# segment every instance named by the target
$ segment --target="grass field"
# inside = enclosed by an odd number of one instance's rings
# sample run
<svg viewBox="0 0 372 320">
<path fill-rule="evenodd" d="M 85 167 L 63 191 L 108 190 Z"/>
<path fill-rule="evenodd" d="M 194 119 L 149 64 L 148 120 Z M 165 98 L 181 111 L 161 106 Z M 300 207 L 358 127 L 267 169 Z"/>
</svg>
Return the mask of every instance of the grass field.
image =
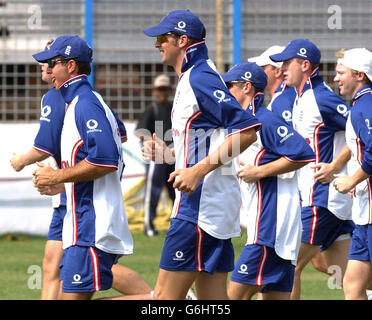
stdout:
<svg viewBox="0 0 372 320">
<path fill-rule="evenodd" d="M 37 288 L 39 284 L 34 281 L 34 276 L 41 267 L 45 243 L 45 237 L 39 237 L 24 235 L 4 235 L 0 237 L 0 300 L 34 300 L 40 298 L 41 290 Z M 164 234 L 151 238 L 146 237 L 141 233 L 134 233 L 135 252 L 133 255 L 121 258 L 118 262 L 137 271 L 150 285 L 154 286 L 156 281 L 158 269 L 158 264 L 164 239 Z M 309 300 L 343 300 L 343 291 L 339 289 L 328 289 L 329 275 L 318 272 L 310 264 L 303 273 L 302 294 L 302 299 Z M 235 249 L 237 258 L 245 242 L 245 237 L 233 239 Z M 94 298 L 119 295 L 118 291 L 112 290 L 95 293 Z"/>
</svg>

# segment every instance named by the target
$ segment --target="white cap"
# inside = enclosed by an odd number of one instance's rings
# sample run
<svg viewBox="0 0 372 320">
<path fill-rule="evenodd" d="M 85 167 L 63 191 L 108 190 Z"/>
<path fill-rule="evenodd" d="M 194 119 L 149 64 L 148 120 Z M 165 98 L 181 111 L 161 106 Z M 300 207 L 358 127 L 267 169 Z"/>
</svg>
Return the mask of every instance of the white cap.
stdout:
<svg viewBox="0 0 372 320">
<path fill-rule="evenodd" d="M 283 62 L 275 62 L 271 60 L 269 56 L 272 55 L 280 53 L 284 50 L 284 48 L 286 47 L 282 46 L 275 45 L 270 47 L 266 50 L 259 56 L 253 57 L 248 59 L 249 62 L 254 62 L 259 66 L 272 65 L 277 68 L 281 67 L 282 63 Z"/>
<path fill-rule="evenodd" d="M 154 81 L 154 88 L 165 87 L 171 87 L 170 79 L 167 75 L 163 74 L 158 76 L 157 76 Z"/>
<path fill-rule="evenodd" d="M 355 49 L 346 50 L 344 54 L 344 58 L 339 58 L 337 61 L 338 64 L 341 64 L 350 69 L 361 72 L 364 72 L 368 78 L 372 81 L 372 52 L 371 52 L 365 48 L 353 48 Z"/>
</svg>

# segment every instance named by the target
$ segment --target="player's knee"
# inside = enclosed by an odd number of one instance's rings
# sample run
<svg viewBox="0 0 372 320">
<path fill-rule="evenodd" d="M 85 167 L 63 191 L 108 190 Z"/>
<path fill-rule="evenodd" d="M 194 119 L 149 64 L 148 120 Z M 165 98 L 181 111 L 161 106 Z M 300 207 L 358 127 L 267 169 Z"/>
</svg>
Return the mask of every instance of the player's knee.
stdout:
<svg viewBox="0 0 372 320">
<path fill-rule="evenodd" d="M 59 261 L 56 261 L 54 256 L 51 253 L 49 254 L 46 253 L 44 256 L 42 266 L 43 274 L 49 278 L 59 278 Z"/>
<path fill-rule="evenodd" d="M 312 264 L 315 269 L 321 272 L 329 274 L 328 273 L 328 267 L 327 265 L 323 263 L 318 261 L 319 260 L 312 260 Z"/>
<path fill-rule="evenodd" d="M 356 281 L 351 278 L 347 275 L 346 274 L 343 278 L 342 283 L 343 288 L 345 293 L 354 290 L 357 286 L 357 285 Z"/>
<path fill-rule="evenodd" d="M 52 260 L 53 262 L 52 256 L 51 254 L 45 253 L 43 260 L 42 266 L 43 270 L 43 272 L 48 272 L 51 268 Z"/>
<path fill-rule="evenodd" d="M 300 264 L 297 264 L 295 268 L 295 277 L 299 277 L 301 274 L 304 268 L 305 267 Z"/>
<path fill-rule="evenodd" d="M 350 300 L 358 299 L 363 296 L 364 296 L 366 292 L 365 290 L 366 290 L 365 286 L 361 285 L 360 281 L 357 281 L 356 279 L 345 276 L 343 279 L 343 288 L 345 296 L 345 299 Z"/>
</svg>

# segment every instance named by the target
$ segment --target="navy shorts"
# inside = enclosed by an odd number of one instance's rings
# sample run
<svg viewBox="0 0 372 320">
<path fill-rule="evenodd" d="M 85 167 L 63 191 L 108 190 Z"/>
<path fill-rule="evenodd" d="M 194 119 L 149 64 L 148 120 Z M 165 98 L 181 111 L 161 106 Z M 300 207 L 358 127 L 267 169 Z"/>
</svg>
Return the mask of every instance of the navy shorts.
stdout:
<svg viewBox="0 0 372 320">
<path fill-rule="evenodd" d="M 276 254 L 275 249 L 266 246 L 255 244 L 251 244 L 244 247 L 237 261 L 230 280 L 238 283 L 250 285 L 265 286 L 260 292 L 274 291 L 291 292 L 293 284 L 294 278 L 295 267 L 290 260 L 284 260 Z"/>
<path fill-rule="evenodd" d="M 302 229 L 302 237 L 301 241 L 309 244 L 321 246 L 321 251 L 323 251 L 330 247 L 339 236 L 343 234 L 352 233 L 354 228 L 354 223 L 350 220 L 342 220 L 338 218 L 331 212 L 324 207 L 312 206 L 310 207 L 302 207 L 301 211 Z"/>
<path fill-rule="evenodd" d="M 66 212 L 66 206 L 62 205 L 57 208 L 54 208 L 52 217 L 47 237 L 47 240 L 53 240 L 62 241 L 62 233 L 63 223 Z"/>
<path fill-rule="evenodd" d="M 64 250 L 64 252 L 60 266 L 60 278 L 63 282 L 62 287 L 62 291 L 68 293 L 91 292 L 110 289 L 112 286 L 113 275 L 111 269 L 113 264 L 117 262 L 119 255 L 107 253 L 94 247 L 70 246 Z"/>
<path fill-rule="evenodd" d="M 197 225 L 187 221 L 179 219 L 172 219 L 171 224 L 166 236 L 160 262 L 159 268 L 170 271 L 205 271 L 211 274 L 215 271 L 222 272 L 229 272 L 233 270 L 234 266 L 234 250 L 230 239 L 224 240 L 215 238 L 206 233 Z"/>
<path fill-rule="evenodd" d="M 349 254 L 348 258 L 349 260 L 370 261 L 372 264 L 372 227 L 371 223 L 366 225 L 356 225 L 351 239 Z"/>
</svg>

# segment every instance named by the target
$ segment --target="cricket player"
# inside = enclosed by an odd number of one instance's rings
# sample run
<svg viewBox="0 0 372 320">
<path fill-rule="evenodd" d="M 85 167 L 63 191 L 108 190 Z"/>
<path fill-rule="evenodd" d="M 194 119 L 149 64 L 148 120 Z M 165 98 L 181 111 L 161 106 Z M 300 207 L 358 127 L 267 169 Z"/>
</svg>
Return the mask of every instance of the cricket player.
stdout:
<svg viewBox="0 0 372 320">
<path fill-rule="evenodd" d="M 280 178 L 279 174 L 294 171 L 315 160 L 314 153 L 304 138 L 296 132 L 283 118 L 268 110 L 262 104 L 264 96 L 263 92 L 267 82 L 267 77 L 263 69 L 253 62 L 242 62 L 235 66 L 222 76 L 231 93 L 235 96 L 244 110 L 251 110 L 256 117 L 262 124 L 262 128 L 257 134 L 259 138 L 238 157 L 242 166 L 237 176 L 241 178 L 242 210 L 247 227 L 247 242 L 236 263 L 229 285 L 229 299 L 249 299 L 257 292 L 263 288 L 263 299 L 289 299 L 292 288 L 295 266 L 301 238 L 301 214 L 297 180 L 296 174 L 289 178 Z"/>
<path fill-rule="evenodd" d="M 99 94 L 92 90 L 86 75 L 90 73 L 90 63 L 92 59 L 92 50 L 83 39 L 77 36 L 60 36 L 52 43 L 49 48 L 32 56 L 39 62 L 47 62 L 52 74 L 52 82 L 59 91 L 67 104 L 61 138 L 62 169 L 54 170 L 49 166 L 42 166 L 34 172 L 34 182 L 37 187 L 64 184 L 67 198 L 67 210 L 63 225 L 63 245 L 64 253 L 61 265 L 62 299 L 90 299 L 95 291 L 111 289 L 113 279 L 111 269 L 121 255 L 132 254 L 133 242 L 129 229 L 123 203 L 120 181 L 123 165 L 120 131 L 114 115 Z"/>
<path fill-rule="evenodd" d="M 198 17 L 188 10 L 177 10 L 171 12 L 161 20 L 158 25 L 145 29 L 144 33 L 151 37 L 156 37 L 155 47 L 159 50 L 162 63 L 172 66 L 179 77 L 172 110 L 172 128 L 174 145 L 173 156 L 176 170 L 170 175 L 169 181 L 174 181 L 173 185 L 176 190 L 176 197 L 171 218 L 171 225 L 166 237 L 162 253 L 158 277 L 154 292 L 154 299 L 184 299 L 189 288 L 194 281 L 198 299 L 227 299 L 226 285 L 228 272 L 233 271 L 234 261 L 234 252 L 230 237 L 240 236 L 239 217 L 240 198 L 239 185 L 234 167 L 231 160 L 256 140 L 256 130 L 260 128 L 260 124 L 252 114 L 243 110 L 227 89 L 213 63 L 209 58 L 205 40 L 206 32 L 203 24 Z M 163 144 L 165 152 L 159 161 L 171 160 L 173 153 L 166 151 L 167 146 Z M 150 147 L 144 146 L 144 156 L 149 148 L 151 159 L 153 147 L 157 144 L 155 139 L 149 142 Z"/>
<path fill-rule="evenodd" d="M 254 57 L 248 59 L 249 62 L 255 62 L 258 66 L 262 67 L 268 77 L 267 84 L 265 91 L 269 92 L 271 99 L 267 107 L 267 108 L 280 116 L 289 123 L 292 124 L 292 110 L 294 101 L 296 97 L 296 92 L 293 87 L 287 86 L 284 80 L 283 70 L 281 68 L 282 62 L 275 62 L 270 59 L 270 55 L 276 54 L 282 52 L 285 47 L 283 46 L 274 45 L 265 50 L 260 56 Z"/>
<path fill-rule="evenodd" d="M 10 162 L 15 171 L 21 171 L 24 167 L 46 159 L 50 157 L 53 168 L 61 168 L 60 139 L 65 111 L 65 103 L 58 91 L 53 87 L 41 98 L 41 110 L 39 130 L 35 138 L 33 147 L 27 153 L 14 153 Z M 57 299 L 60 287 L 59 272 L 59 265 L 63 254 L 62 243 L 62 229 L 63 221 L 66 211 L 66 194 L 60 190 L 54 190 L 54 195 L 52 198 L 53 211 L 44 252 L 43 267 L 43 282 L 41 296 L 41 300 Z M 41 78 L 43 82 L 51 83 L 51 74 L 46 63 L 40 63 L 41 71 Z M 47 49 L 54 40 L 47 42 L 46 49 Z"/>
<path fill-rule="evenodd" d="M 372 188 L 371 184 L 372 164 L 372 141 L 371 137 L 372 109 L 372 52 L 364 48 L 356 48 L 339 52 L 334 80 L 339 86 L 340 94 L 352 97 L 352 106 L 346 126 L 346 141 L 352 155 L 351 160 L 348 164 L 349 168 L 349 175 L 342 175 L 336 178 L 333 183 L 338 192 L 346 193 L 351 192 L 354 200 L 352 214 L 355 228 L 352 236 L 347 266 L 343 282 L 345 298 L 349 300 L 362 299 L 367 300 L 366 290 L 370 285 L 372 278 L 372 205 L 371 200 Z"/>
<path fill-rule="evenodd" d="M 284 79 L 283 71 L 281 68 L 283 62 L 275 62 L 270 59 L 270 55 L 281 53 L 285 47 L 283 46 L 273 45 L 264 51 L 261 55 L 247 59 L 250 61 L 255 63 L 263 68 L 268 78 L 265 91 L 269 93 L 271 97 L 271 99 L 267 106 L 267 108 L 282 117 L 287 122 L 292 125 L 292 115 L 293 107 L 296 97 L 296 92 L 295 88 L 287 85 Z M 311 260 L 314 267 L 321 272 L 328 273 L 328 267 L 323 256 L 323 252 L 318 252 Z M 280 175 L 282 179 L 286 177 L 292 178 L 294 174 L 294 171 Z"/>
<path fill-rule="evenodd" d="M 282 67 L 286 84 L 295 87 L 297 95 L 293 108 L 292 122 L 294 127 L 306 140 L 314 151 L 316 158 L 316 165 L 310 164 L 298 170 L 299 187 L 302 204 L 302 223 L 303 227 L 302 240 L 296 269 L 293 290 L 290 299 L 300 299 L 300 279 L 302 270 L 313 257 L 323 248 L 327 265 L 339 265 L 343 275 L 347 261 L 347 253 L 350 241 L 350 234 L 353 229 L 353 224 L 350 219 L 352 202 L 350 198 L 337 192 L 331 182 L 335 173 L 346 172 L 346 163 L 350 157 L 350 153 L 345 145 L 345 139 L 344 134 L 349 106 L 324 83 L 319 73 L 319 67 L 321 52 L 312 42 L 306 39 L 297 39 L 290 42 L 281 53 L 269 56 L 274 62 L 283 61 Z"/>
</svg>

